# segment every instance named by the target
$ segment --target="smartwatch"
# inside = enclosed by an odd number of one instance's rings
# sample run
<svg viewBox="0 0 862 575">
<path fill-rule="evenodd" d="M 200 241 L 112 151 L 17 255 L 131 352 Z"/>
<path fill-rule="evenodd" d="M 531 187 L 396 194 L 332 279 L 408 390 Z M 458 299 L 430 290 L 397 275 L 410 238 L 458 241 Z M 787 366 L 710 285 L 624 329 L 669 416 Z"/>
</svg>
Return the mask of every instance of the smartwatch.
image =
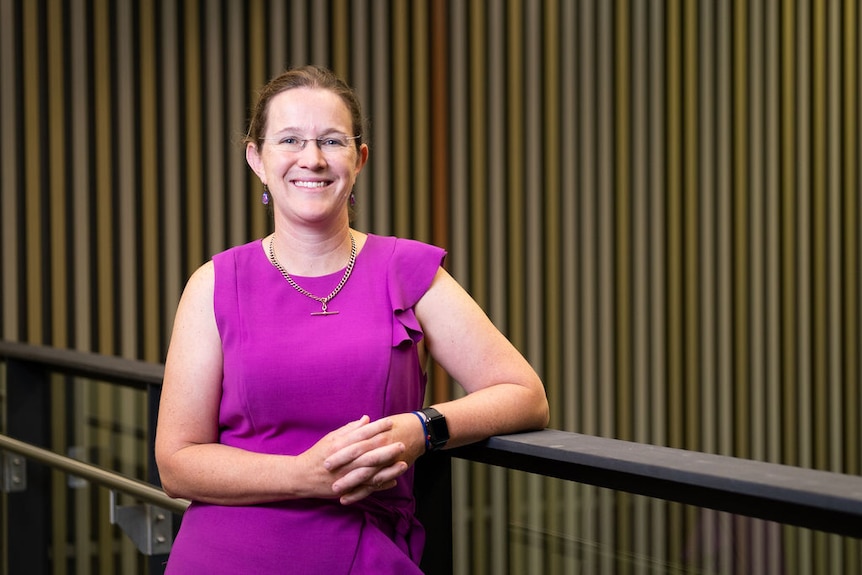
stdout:
<svg viewBox="0 0 862 575">
<path fill-rule="evenodd" d="M 427 407 L 416 413 L 421 415 L 424 419 L 424 427 L 426 435 L 426 451 L 435 451 L 443 448 L 449 440 L 449 435 L 448 426 L 444 416 L 438 411 L 431 407 Z"/>
</svg>

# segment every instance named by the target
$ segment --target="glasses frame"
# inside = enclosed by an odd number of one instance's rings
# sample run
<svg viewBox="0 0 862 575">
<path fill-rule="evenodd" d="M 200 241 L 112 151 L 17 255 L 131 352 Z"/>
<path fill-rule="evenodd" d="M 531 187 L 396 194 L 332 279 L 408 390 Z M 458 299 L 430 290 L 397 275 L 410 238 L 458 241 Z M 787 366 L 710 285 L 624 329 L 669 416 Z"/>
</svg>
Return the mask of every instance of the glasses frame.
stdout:
<svg viewBox="0 0 862 575">
<path fill-rule="evenodd" d="M 263 138 L 261 140 L 267 143 L 273 143 L 277 146 L 289 146 L 281 141 L 288 137 L 293 138 L 298 141 L 299 147 L 297 150 L 285 149 L 284 151 L 291 153 L 298 153 L 305 150 L 307 142 L 314 141 L 318 149 L 323 153 L 328 153 L 339 152 L 350 148 L 349 144 L 335 148 L 325 148 L 322 143 L 328 140 L 335 139 L 339 139 L 343 138 L 349 141 L 354 141 L 362 137 L 360 133 L 359 135 L 350 136 L 332 135 L 315 138 L 302 138 L 290 136 Z"/>
</svg>

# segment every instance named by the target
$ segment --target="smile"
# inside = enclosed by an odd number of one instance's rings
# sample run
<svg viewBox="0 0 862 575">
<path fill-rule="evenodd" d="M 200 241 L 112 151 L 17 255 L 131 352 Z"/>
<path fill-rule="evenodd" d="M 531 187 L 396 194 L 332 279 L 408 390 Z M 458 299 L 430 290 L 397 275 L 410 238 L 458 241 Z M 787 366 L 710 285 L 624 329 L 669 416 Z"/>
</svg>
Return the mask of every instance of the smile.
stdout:
<svg viewBox="0 0 862 575">
<path fill-rule="evenodd" d="M 330 183 L 326 181 L 314 181 L 294 180 L 293 183 L 295 186 L 309 189 L 320 188 L 327 186 Z"/>
</svg>

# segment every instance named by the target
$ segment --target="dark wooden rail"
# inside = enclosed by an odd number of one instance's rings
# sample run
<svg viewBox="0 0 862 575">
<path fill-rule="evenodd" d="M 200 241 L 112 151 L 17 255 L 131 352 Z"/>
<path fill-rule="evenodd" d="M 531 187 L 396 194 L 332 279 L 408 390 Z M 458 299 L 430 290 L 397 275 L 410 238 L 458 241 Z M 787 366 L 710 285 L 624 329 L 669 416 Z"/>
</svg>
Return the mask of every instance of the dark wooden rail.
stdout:
<svg viewBox="0 0 862 575">
<path fill-rule="evenodd" d="M 612 489 L 858 538 L 862 538 L 862 477 L 763 462 L 552 430 L 538 432 L 494 437 L 483 443 L 456 450 L 453 455 L 471 460 Z"/>
</svg>

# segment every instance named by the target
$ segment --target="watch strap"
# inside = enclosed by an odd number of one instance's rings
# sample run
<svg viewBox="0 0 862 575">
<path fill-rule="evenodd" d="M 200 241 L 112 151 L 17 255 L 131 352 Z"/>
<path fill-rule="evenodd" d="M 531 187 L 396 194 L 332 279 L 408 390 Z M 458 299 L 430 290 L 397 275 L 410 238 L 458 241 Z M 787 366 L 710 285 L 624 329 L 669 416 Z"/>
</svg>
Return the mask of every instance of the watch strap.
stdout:
<svg viewBox="0 0 862 575">
<path fill-rule="evenodd" d="M 417 416 L 421 423 L 423 431 L 423 435 L 425 442 L 426 451 L 430 450 L 430 437 L 428 431 L 427 416 L 423 412 L 419 411 L 414 411 L 413 414 Z"/>
</svg>

